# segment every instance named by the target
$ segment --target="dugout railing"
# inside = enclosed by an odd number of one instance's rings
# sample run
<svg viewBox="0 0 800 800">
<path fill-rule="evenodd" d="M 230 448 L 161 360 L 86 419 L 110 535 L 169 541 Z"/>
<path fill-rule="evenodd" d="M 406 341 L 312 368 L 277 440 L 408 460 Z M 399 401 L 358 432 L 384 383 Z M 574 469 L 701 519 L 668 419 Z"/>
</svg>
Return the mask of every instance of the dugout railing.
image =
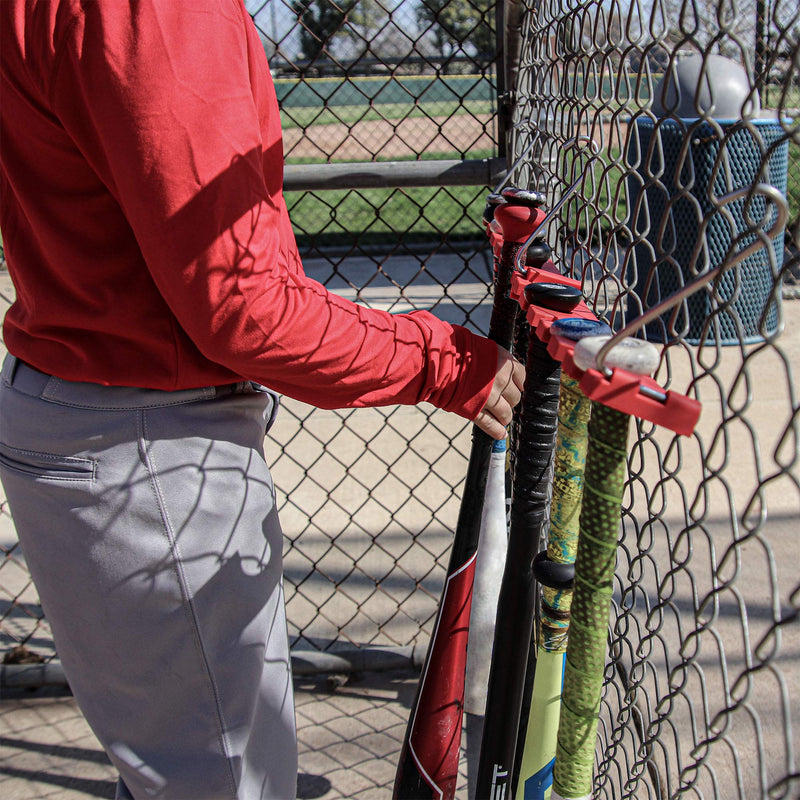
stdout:
<svg viewBox="0 0 800 800">
<path fill-rule="evenodd" d="M 784 170 L 789 221 L 780 247 L 766 248 L 753 286 L 743 266 L 733 283 L 706 294 L 707 305 L 647 333 L 663 349 L 658 381 L 703 402 L 701 422 L 692 437 L 677 437 L 643 423 L 632 432 L 594 787 L 597 797 L 791 798 L 800 790 L 797 737 L 800 721 L 799 584 L 794 550 L 800 523 L 800 485 L 797 374 L 800 364 L 799 220 L 800 216 L 800 13 L 795 2 L 736 0 L 542 3 L 534 2 L 359 2 L 331 28 L 319 27 L 315 3 L 248 2 L 274 70 L 284 120 L 287 200 L 307 271 L 334 291 L 393 312 L 421 308 L 486 332 L 492 259 L 481 225 L 486 196 L 510 164 L 512 183 L 545 190 L 551 203 L 581 174 L 584 181 L 547 231 L 558 267 L 581 282 L 593 312 L 619 330 L 660 294 L 683 282 L 677 238 L 665 234 L 681 200 L 691 200 L 697 231 L 720 211 L 713 191 L 696 191 L 696 174 L 669 190 L 666 173 L 669 127 L 653 110 L 659 81 L 686 58 L 722 56 L 745 66 L 749 97 L 778 122 L 767 140 L 742 108 L 734 131 L 710 119 L 688 122 L 689 138 L 730 143 L 741 128 L 753 134 L 746 155 L 760 180 Z M 420 664 L 436 609 L 466 466 L 469 432 L 464 421 L 425 407 L 324 412 L 287 400 L 267 444 L 286 536 L 287 611 L 297 669 L 334 671 Z M 4 503 L 0 515 L 0 642 L 5 662 L 28 658 L 42 681 L 58 658 Z M 577 136 L 595 140 L 597 154 L 562 149 Z M 736 169 L 718 170 L 710 180 L 734 180 Z M 3 275 L 3 300 L 14 298 Z M 784 147 L 785 167 L 772 162 Z"/>
</svg>

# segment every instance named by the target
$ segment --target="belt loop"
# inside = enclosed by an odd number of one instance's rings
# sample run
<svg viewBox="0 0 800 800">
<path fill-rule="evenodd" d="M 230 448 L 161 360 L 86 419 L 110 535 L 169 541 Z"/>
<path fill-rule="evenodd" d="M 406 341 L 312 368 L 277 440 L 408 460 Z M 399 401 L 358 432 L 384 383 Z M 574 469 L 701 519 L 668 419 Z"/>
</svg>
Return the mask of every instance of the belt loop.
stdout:
<svg viewBox="0 0 800 800">
<path fill-rule="evenodd" d="M 12 354 L 8 353 L 6 357 L 6 364 L 5 362 L 3 370 L 9 386 L 13 385 L 14 380 L 17 369 L 20 362 L 18 358 Z"/>
</svg>

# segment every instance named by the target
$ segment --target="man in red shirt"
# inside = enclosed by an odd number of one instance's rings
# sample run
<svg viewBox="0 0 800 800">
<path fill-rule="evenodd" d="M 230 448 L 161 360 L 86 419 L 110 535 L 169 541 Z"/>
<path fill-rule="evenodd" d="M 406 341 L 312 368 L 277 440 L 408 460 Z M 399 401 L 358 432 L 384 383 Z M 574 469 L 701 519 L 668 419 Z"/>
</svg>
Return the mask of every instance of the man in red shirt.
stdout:
<svg viewBox="0 0 800 800">
<path fill-rule="evenodd" d="M 492 342 L 422 311 L 400 316 L 364 308 L 331 294 L 303 273 L 282 195 L 282 149 L 279 112 L 263 48 L 242 0 L 142 0 L 136 3 L 5 0 L 1 5 L 0 226 L 17 299 L 4 318 L 4 339 L 9 352 L 0 383 L 0 473 L 23 548 L 73 692 L 121 776 L 118 797 L 179 798 L 291 798 L 296 790 L 296 742 L 281 582 L 281 535 L 262 447 L 280 393 L 327 409 L 427 402 L 476 421 L 489 434 L 500 439 L 521 392 L 524 368 Z"/>
</svg>

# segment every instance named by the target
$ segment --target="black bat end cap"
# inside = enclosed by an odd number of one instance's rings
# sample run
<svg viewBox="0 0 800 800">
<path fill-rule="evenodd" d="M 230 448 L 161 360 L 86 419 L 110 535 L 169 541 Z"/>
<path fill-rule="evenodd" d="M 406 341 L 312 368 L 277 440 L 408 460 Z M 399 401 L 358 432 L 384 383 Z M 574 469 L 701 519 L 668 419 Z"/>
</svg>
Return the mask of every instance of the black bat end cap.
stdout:
<svg viewBox="0 0 800 800">
<path fill-rule="evenodd" d="M 529 303 L 553 310 L 567 312 L 572 310 L 582 301 L 582 291 L 577 287 L 559 283 L 541 283 L 529 283 L 525 288 L 525 294 Z"/>
<path fill-rule="evenodd" d="M 526 265 L 534 267 L 539 267 L 547 261 L 552 255 L 552 248 L 544 241 L 535 241 L 528 247 L 526 255 Z"/>
</svg>

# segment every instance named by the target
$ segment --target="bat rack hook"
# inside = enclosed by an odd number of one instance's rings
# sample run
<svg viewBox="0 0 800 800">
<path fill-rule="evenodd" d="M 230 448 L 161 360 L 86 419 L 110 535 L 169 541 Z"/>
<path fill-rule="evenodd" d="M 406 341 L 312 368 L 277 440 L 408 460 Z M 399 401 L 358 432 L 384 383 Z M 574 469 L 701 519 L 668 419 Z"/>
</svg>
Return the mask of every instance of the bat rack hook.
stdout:
<svg viewBox="0 0 800 800">
<path fill-rule="evenodd" d="M 751 187 L 744 187 L 717 198 L 719 204 L 716 210 L 728 213 L 725 206 L 734 201 L 757 194 L 765 195 L 775 206 L 777 213 L 776 219 L 768 231 L 758 233 L 757 238 L 746 247 L 719 265 L 698 275 L 678 290 L 633 320 L 610 338 L 598 352 L 596 357 L 597 369 L 608 378 L 613 371 L 604 364 L 609 351 L 621 341 L 642 329 L 646 325 L 677 306 L 684 300 L 705 286 L 711 283 L 730 268 L 746 260 L 761 248 L 769 246 L 772 240 L 786 223 L 788 216 L 788 208 L 785 198 L 775 187 L 764 183 L 758 183 Z"/>
</svg>

